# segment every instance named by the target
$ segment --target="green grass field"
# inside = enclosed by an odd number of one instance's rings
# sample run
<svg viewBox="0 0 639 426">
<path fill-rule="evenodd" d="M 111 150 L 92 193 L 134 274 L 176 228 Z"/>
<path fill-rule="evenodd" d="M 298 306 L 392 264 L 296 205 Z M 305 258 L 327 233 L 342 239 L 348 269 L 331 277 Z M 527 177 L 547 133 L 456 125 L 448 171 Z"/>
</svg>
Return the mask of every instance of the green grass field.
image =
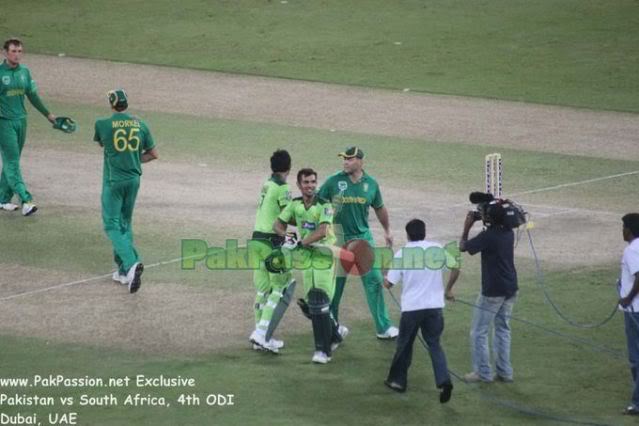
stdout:
<svg viewBox="0 0 639 426">
<path fill-rule="evenodd" d="M 0 33 L 24 37 L 30 51 L 126 61 L 360 85 L 567 105 L 638 112 L 639 79 L 635 71 L 639 65 L 639 15 L 632 0 L 586 2 L 578 0 L 529 2 L 521 0 L 461 1 L 403 1 L 390 3 L 382 0 L 341 2 L 332 0 L 310 2 L 273 0 L 221 1 L 189 1 L 178 4 L 167 0 L 148 2 L 98 1 L 73 2 L 68 0 L 53 2 L 26 1 L 12 5 L 12 13 L 0 15 Z"/>
<path fill-rule="evenodd" d="M 80 424 L 118 425 L 275 424 L 460 424 L 502 425 L 574 423 L 593 424 L 633 424 L 620 414 L 631 393 L 622 317 L 618 314 L 605 326 L 589 331 L 568 326 L 553 312 L 536 281 L 534 265 L 523 246 L 517 261 L 521 289 L 513 323 L 513 358 L 516 380 L 513 384 L 469 385 L 456 380 L 452 402 L 439 405 L 428 356 L 416 343 L 408 393 L 398 396 L 382 386 L 393 354 L 393 343 L 375 340 L 358 279 L 350 279 L 343 302 L 351 334 L 328 366 L 311 365 L 311 328 L 281 331 L 288 345 L 278 357 L 253 352 L 245 341 L 250 330 L 240 330 L 225 316 L 237 313 L 210 295 L 233 294 L 250 298 L 253 291 L 250 271 L 183 271 L 177 262 L 148 269 L 138 300 L 171 283 L 177 288 L 162 314 L 169 318 L 192 308 L 178 304 L 191 291 L 212 303 L 204 318 L 194 317 L 185 332 L 197 335 L 197 326 L 214 317 L 216 326 L 231 333 L 225 348 L 188 353 L 159 338 L 168 350 L 131 349 L 104 340 L 92 345 L 59 317 L 81 305 L 113 304 L 113 317 L 137 311 L 135 303 L 124 303 L 119 287 L 102 299 L 91 299 L 110 279 L 11 300 L 1 299 L 21 291 L 106 274 L 111 270 L 111 248 L 102 231 L 99 204 L 100 151 L 92 142 L 94 118 L 106 115 L 106 109 L 47 100 L 50 107 L 75 117 L 81 127 L 73 136 L 55 132 L 31 110 L 25 172 L 43 202 L 39 214 L 26 220 L 16 214 L 0 213 L 0 312 L 16 312 L 7 324 L 38 315 L 65 327 L 54 335 L 34 337 L 3 324 L 0 328 L 0 379 L 60 374 L 68 377 L 181 376 L 195 379 L 194 388 L 53 388 L 0 385 L 0 394 L 69 397 L 115 395 L 121 404 L 109 407 L 41 407 L 0 405 L 0 414 L 37 413 L 39 421 L 48 425 L 48 413 L 78 412 Z M 309 80 L 566 105 L 638 112 L 638 21 L 635 2 L 572 1 L 385 2 L 381 1 L 315 2 L 246 1 L 238 2 L 98 2 L 21 2 L 0 16 L 0 33 L 23 36 L 29 51 Z M 245 239 L 253 225 L 227 226 L 224 218 L 245 207 L 252 215 L 257 190 L 245 199 L 229 199 L 206 206 L 207 220 L 187 215 L 193 194 L 212 195 L 228 182 L 186 180 L 203 163 L 210 170 L 228 172 L 241 195 L 242 181 L 269 173 L 264 161 L 275 148 L 286 147 L 294 159 L 293 169 L 312 164 L 322 179 L 341 166 L 335 154 L 348 145 L 361 145 L 367 152 L 366 168 L 380 180 L 383 189 L 411 191 L 429 199 L 389 203 L 396 238 L 402 234 L 402 217 L 433 213 L 436 234 L 456 237 L 464 218 L 436 212 L 436 208 L 449 201 L 462 204 L 483 179 L 481 159 L 498 148 L 328 131 L 279 125 L 140 111 L 151 127 L 161 150 L 161 162 L 148 165 L 141 193 L 150 196 L 144 183 L 158 166 L 175 171 L 165 179 L 184 181 L 184 195 L 170 202 L 185 205 L 182 216 L 151 197 L 136 210 L 135 239 L 147 265 L 180 257 L 181 238 L 199 238 L 220 246 L 227 238 Z M 621 253 L 620 216 L 637 207 L 632 196 L 638 177 L 634 175 L 527 196 L 525 203 L 576 209 L 591 215 L 536 217 L 547 291 L 566 315 L 580 323 L 598 322 L 609 314 L 616 300 L 614 285 Z M 616 160 L 499 148 L 505 160 L 508 194 L 639 170 L 639 159 Z M 459 302 L 447 305 L 443 342 L 451 371 L 459 376 L 470 371 L 468 332 L 479 283 L 479 259 L 466 256 L 456 292 Z M 121 405 L 126 394 L 138 394 L 165 397 L 170 407 L 128 407 Z M 599 259 L 590 253 L 610 234 L 619 239 L 619 246 Z M 234 406 L 205 406 L 207 394 L 234 394 Z M 580 226 L 599 230 L 591 242 L 579 241 Z M 179 396 L 199 395 L 201 406 L 180 406 Z M 16 268 L 31 274 L 28 282 L 4 278 Z M 92 196 L 80 205 L 74 204 L 74 191 L 88 188 Z M 68 193 L 49 190 L 61 184 L 54 179 L 67 179 Z M 386 295 L 392 318 L 399 320 L 398 308 Z M 96 313 L 81 321 L 111 320 Z M 35 162 L 49 168 L 44 171 L 29 168 Z M 240 309 L 252 317 L 250 301 Z M 51 157 L 66 159 L 54 164 Z"/>
<path fill-rule="evenodd" d="M 190 357 L 145 354 L 24 338 L 2 337 L 2 377 L 29 377 L 34 374 L 103 377 L 165 374 L 195 378 L 198 384 L 192 389 L 37 389 L 38 394 L 57 396 L 103 395 L 111 392 L 122 401 L 126 394 L 138 392 L 164 396 L 171 404 L 171 408 L 143 407 L 77 408 L 82 424 L 200 424 L 213 416 L 216 424 L 270 423 L 269 418 L 285 424 L 319 424 L 328 421 L 340 424 L 422 423 L 425 418 L 434 423 L 533 424 L 540 420 L 499 404 L 508 404 L 547 415 L 619 424 L 618 410 L 628 391 L 621 316 L 600 329 L 584 331 L 570 328 L 552 312 L 535 283 L 532 263 L 523 259 L 519 261 L 522 291 L 515 315 L 547 328 L 592 343 L 596 348 L 514 321 L 513 355 L 518 382 L 510 385 L 467 385 L 457 381 L 453 403 L 443 408 L 437 402 L 428 360 L 422 349 L 416 346 L 409 393 L 401 396 L 389 393 L 381 384 L 392 356 L 392 344 L 373 340 L 368 321 L 359 320 L 351 324 L 354 331 L 329 367 L 319 369 L 309 363 L 309 333 L 286 335 L 289 348 L 279 358 L 254 353 L 238 341 L 224 351 Z M 325 174 L 337 167 L 333 158 L 320 155 L 352 143 L 365 145 L 371 157 L 370 166 L 386 186 L 401 187 L 411 182 L 432 182 L 435 189 L 463 194 L 465 189 L 482 178 L 475 161 L 491 148 L 345 134 L 335 134 L 316 130 L 150 113 L 143 116 L 156 126 L 158 140 L 174 141 L 162 145 L 163 161 L 177 164 L 202 161 L 217 167 L 241 162 L 243 171 L 260 168 L 261 159 L 276 147 L 292 145 L 293 158 L 316 158 L 317 167 Z M 110 269 L 110 249 L 100 227 L 97 199 L 85 209 L 66 211 L 63 199 L 27 222 L 16 216 L 2 218 L 0 233 L 15 243 L 0 255 L 0 263 L 79 273 L 89 276 L 103 274 Z M 608 285 L 617 276 L 616 264 L 599 264 L 588 268 L 563 266 L 560 259 L 544 264 L 550 295 L 572 319 L 588 323 L 607 316 L 615 300 L 614 289 Z M 637 162 L 605 160 L 502 149 L 504 156 L 526 172 L 512 178 L 512 188 L 518 191 L 637 169 Z M 195 223 L 190 227 L 170 230 L 170 220 L 148 223 L 139 219 L 136 228 L 139 246 L 148 263 L 179 257 L 179 240 L 186 236 L 206 239 L 212 244 L 244 236 L 248 229 L 229 230 Z M 187 286 L 225 288 L 251 292 L 249 272 L 181 271 L 178 263 L 148 270 L 146 287 L 156 282 L 178 282 Z M 471 312 L 469 306 L 459 303 L 448 306 L 444 342 L 452 371 L 461 375 L 469 369 L 468 334 Z M 52 134 L 43 121 L 33 121 L 31 149 L 60 152 L 99 155 L 90 141 L 92 132 L 84 125 L 76 135 Z M 586 197 L 577 189 L 567 189 L 550 197 L 550 202 L 568 202 L 588 209 L 596 198 L 631 209 L 632 200 L 623 201 L 617 180 L 590 185 Z M 177 399 L 182 393 L 204 396 L 210 393 L 236 394 L 234 407 L 178 407 Z M 477 259 L 468 259 L 457 291 L 461 300 L 474 301 L 479 280 Z M 101 110 L 56 103 L 83 122 L 101 114 Z M 351 279 L 345 302 L 365 308 L 358 282 Z M 319 397 L 316 408 L 328 412 L 321 420 L 309 415 L 309 401 Z M 416 147 L 427 154 L 427 162 L 413 160 Z M 308 154 L 300 144 L 313 141 L 316 150 Z M 51 410 L 43 408 L 32 410 L 44 419 Z M 256 148 L 252 142 L 257 134 L 264 143 Z M 399 310 L 388 299 L 395 320 Z M 598 350 L 599 345 L 613 349 L 614 354 Z M 384 172 L 402 166 L 402 174 Z M 178 139 L 179 128 L 191 129 Z M 394 157 L 388 155 L 388 145 L 393 147 Z M 387 169 L 377 158 L 386 158 Z M 463 172 L 450 175 L 450 168 Z M 454 155 L 462 149 L 465 156 Z"/>
</svg>

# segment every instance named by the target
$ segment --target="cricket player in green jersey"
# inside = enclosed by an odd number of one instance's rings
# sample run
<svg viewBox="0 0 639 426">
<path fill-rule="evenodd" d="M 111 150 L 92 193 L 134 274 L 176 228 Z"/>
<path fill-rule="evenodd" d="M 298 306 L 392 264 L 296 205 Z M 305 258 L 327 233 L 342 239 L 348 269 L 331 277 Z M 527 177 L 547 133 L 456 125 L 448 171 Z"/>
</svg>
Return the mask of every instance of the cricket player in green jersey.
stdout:
<svg viewBox="0 0 639 426">
<path fill-rule="evenodd" d="M 269 272 L 266 267 L 264 260 L 274 249 L 278 249 L 284 243 L 284 238 L 277 235 L 273 230 L 273 224 L 281 212 L 289 203 L 291 198 L 289 186 L 286 182 L 291 166 L 291 158 L 287 150 L 277 150 L 271 155 L 270 162 L 272 175 L 262 186 L 250 248 L 252 253 L 256 253 L 260 260 L 258 269 L 254 270 L 253 280 L 257 292 L 254 305 L 255 323 L 255 329 L 249 338 L 255 349 L 262 349 L 276 353 L 283 346 L 283 342 L 267 335 L 276 308 L 282 299 L 287 288 L 292 285 L 292 291 L 294 287 L 289 271 L 280 274 Z M 276 317 L 275 322 L 280 320 Z"/>
<path fill-rule="evenodd" d="M 359 147 L 350 147 L 338 155 L 343 158 L 343 171 L 330 176 L 318 191 L 320 197 L 331 201 L 336 211 L 334 223 L 339 230 L 337 237 L 340 244 L 358 240 L 366 241 L 372 249 L 375 245 L 368 223 L 369 207 L 372 207 L 385 232 L 384 236 L 387 246 L 392 247 L 393 240 L 390 231 L 390 226 L 388 212 L 384 205 L 377 181 L 363 170 L 363 163 L 364 153 Z M 395 339 L 398 334 L 398 329 L 391 324 L 383 296 L 383 277 L 381 271 L 377 268 L 372 268 L 361 277 L 369 309 L 373 318 L 377 337 L 381 339 Z M 336 279 L 336 286 L 331 305 L 333 316 L 339 321 L 338 316 L 339 304 L 344 290 L 347 274 L 340 274 Z"/>
<path fill-rule="evenodd" d="M 22 204 L 22 215 L 28 216 L 36 212 L 37 208 L 28 190 L 21 174 L 20 161 L 22 151 L 26 140 L 27 126 L 27 114 L 24 103 L 25 95 L 34 107 L 52 123 L 55 123 L 56 116 L 49 112 L 38 95 L 36 84 L 32 77 L 29 69 L 20 63 L 23 55 L 23 43 L 18 39 L 12 38 L 5 41 L 3 45 L 3 51 L 5 59 L 0 66 L 0 151 L 3 166 L 0 181 L 0 210 L 12 211 L 18 209 L 18 205 L 11 203 L 15 193 Z"/>
<path fill-rule="evenodd" d="M 326 246 L 335 246 L 336 240 L 332 227 L 333 219 L 333 208 L 329 202 L 318 197 L 315 191 L 317 187 L 317 174 L 313 169 L 305 168 L 297 173 L 297 185 L 303 195 L 292 200 L 279 216 L 272 229 L 280 236 L 286 236 L 287 225 L 295 225 L 299 232 L 299 240 L 296 246 L 300 250 L 295 255 L 303 255 L 300 264 L 303 265 L 304 294 L 308 315 L 312 322 L 315 341 L 315 352 L 311 360 L 316 363 L 325 364 L 331 360 L 332 351 L 348 332 L 347 328 L 339 325 L 330 315 L 329 305 L 335 291 L 335 264 L 332 251 Z"/>
<path fill-rule="evenodd" d="M 126 112 L 128 105 L 128 99 L 126 93 L 122 88 L 108 92 L 108 98 L 112 111 L 111 117 L 96 120 L 94 140 L 104 148 L 103 184 L 101 201 L 104 230 L 113 245 L 114 259 L 118 268 L 113 275 L 113 280 L 128 285 L 129 293 L 135 293 L 141 285 L 141 276 L 144 269 L 133 241 L 132 218 L 142 172 L 142 164 L 158 158 L 158 152 L 149 128 L 144 121 Z"/>
</svg>

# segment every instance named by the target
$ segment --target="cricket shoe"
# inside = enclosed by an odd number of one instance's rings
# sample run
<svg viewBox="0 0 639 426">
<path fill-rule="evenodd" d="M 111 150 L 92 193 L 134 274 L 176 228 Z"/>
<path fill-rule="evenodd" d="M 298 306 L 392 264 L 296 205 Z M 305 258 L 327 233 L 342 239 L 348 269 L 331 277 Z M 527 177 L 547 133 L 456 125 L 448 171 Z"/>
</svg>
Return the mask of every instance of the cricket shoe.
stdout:
<svg viewBox="0 0 639 426">
<path fill-rule="evenodd" d="M 20 207 L 17 205 L 9 202 L 7 203 L 0 203 L 0 210 L 9 211 L 14 211 L 18 209 Z"/>
<path fill-rule="evenodd" d="M 623 414 L 626 415 L 636 416 L 639 415 L 639 408 L 635 407 L 634 405 L 630 405 L 623 410 Z"/>
<path fill-rule="evenodd" d="M 265 340 L 265 336 L 260 333 L 254 330 L 249 339 L 249 340 L 254 346 L 254 350 L 256 345 L 260 347 L 264 350 L 275 354 L 279 353 L 279 348 L 277 348 L 273 342 L 273 338 L 268 341 Z"/>
<path fill-rule="evenodd" d="M 284 342 L 281 340 L 276 339 L 271 337 L 270 341 L 275 348 L 279 350 L 280 349 L 284 347 Z M 265 349 L 264 348 L 254 343 L 253 344 L 253 349 L 257 351 L 261 351 Z"/>
<path fill-rule="evenodd" d="M 115 271 L 112 276 L 112 280 L 115 282 L 117 282 L 123 285 L 128 285 L 128 280 L 126 275 L 122 274 L 119 273 L 119 271 Z"/>
<path fill-rule="evenodd" d="M 380 333 L 376 334 L 376 337 L 381 340 L 391 340 L 397 338 L 398 334 L 399 334 L 399 330 L 397 327 L 391 326 L 383 333 Z"/>
<path fill-rule="evenodd" d="M 141 285 L 141 276 L 144 270 L 144 266 L 141 262 L 137 262 L 130 268 L 126 276 L 129 290 L 130 293 L 134 293 L 138 291 Z"/>
<path fill-rule="evenodd" d="M 35 213 L 38 209 L 38 208 L 34 203 L 30 202 L 27 202 L 22 204 L 22 215 L 25 216 L 29 216 Z"/>
<path fill-rule="evenodd" d="M 349 330 L 346 326 L 340 325 L 338 327 L 338 332 L 342 340 L 349 334 Z M 339 342 L 335 342 L 331 343 L 331 352 L 336 350 L 340 345 L 341 341 Z"/>
<path fill-rule="evenodd" d="M 441 404 L 446 403 L 450 400 L 452 393 L 453 388 L 453 384 L 452 384 L 450 380 L 437 387 L 441 389 L 441 390 L 439 398 Z"/>
<path fill-rule="evenodd" d="M 397 382 L 387 379 L 383 382 L 388 388 L 396 392 L 400 393 L 404 393 L 406 390 L 406 388 Z"/>
<path fill-rule="evenodd" d="M 312 362 L 314 363 L 321 364 L 326 364 L 331 361 L 331 357 L 328 356 L 325 352 L 321 351 L 315 351 L 314 354 L 312 358 Z"/>
<path fill-rule="evenodd" d="M 464 375 L 463 380 L 467 383 L 477 383 L 481 382 L 486 383 L 492 383 L 493 380 L 489 378 L 485 378 L 481 377 L 478 373 L 473 371 Z"/>
</svg>

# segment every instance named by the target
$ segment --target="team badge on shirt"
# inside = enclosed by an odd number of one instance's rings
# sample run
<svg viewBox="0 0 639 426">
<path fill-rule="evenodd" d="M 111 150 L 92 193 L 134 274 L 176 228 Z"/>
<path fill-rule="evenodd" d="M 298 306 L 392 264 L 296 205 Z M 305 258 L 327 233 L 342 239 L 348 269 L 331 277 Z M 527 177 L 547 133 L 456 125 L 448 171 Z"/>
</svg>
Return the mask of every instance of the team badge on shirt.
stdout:
<svg viewBox="0 0 639 426">
<path fill-rule="evenodd" d="M 363 186 L 364 193 L 365 192 L 369 191 L 368 190 L 368 183 L 364 183 Z"/>
<path fill-rule="evenodd" d="M 341 191 L 345 191 L 347 189 L 348 185 L 346 181 L 338 181 L 338 189 Z"/>
<path fill-rule="evenodd" d="M 2 79 L 2 83 L 5 85 L 9 85 L 11 80 L 10 77 L 11 76 L 3 76 Z"/>
</svg>

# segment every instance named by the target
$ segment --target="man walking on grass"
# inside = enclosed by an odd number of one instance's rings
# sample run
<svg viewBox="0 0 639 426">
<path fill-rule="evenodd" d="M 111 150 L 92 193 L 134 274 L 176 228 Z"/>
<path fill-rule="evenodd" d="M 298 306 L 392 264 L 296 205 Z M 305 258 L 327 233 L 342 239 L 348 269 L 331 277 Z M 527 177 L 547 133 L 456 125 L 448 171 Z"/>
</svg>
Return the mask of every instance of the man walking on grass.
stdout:
<svg viewBox="0 0 639 426">
<path fill-rule="evenodd" d="M 94 139 L 104 150 L 103 184 L 101 202 L 104 229 L 113 246 L 114 259 L 118 268 L 113 275 L 113 280 L 127 285 L 130 293 L 136 293 L 141 285 L 141 278 L 144 268 L 133 242 L 132 220 L 133 212 L 142 174 L 142 164 L 157 159 L 158 152 L 149 128 L 144 121 L 126 112 L 128 105 L 128 97 L 123 89 L 109 91 L 107 96 L 112 112 L 111 117 L 96 120 Z"/>
</svg>

